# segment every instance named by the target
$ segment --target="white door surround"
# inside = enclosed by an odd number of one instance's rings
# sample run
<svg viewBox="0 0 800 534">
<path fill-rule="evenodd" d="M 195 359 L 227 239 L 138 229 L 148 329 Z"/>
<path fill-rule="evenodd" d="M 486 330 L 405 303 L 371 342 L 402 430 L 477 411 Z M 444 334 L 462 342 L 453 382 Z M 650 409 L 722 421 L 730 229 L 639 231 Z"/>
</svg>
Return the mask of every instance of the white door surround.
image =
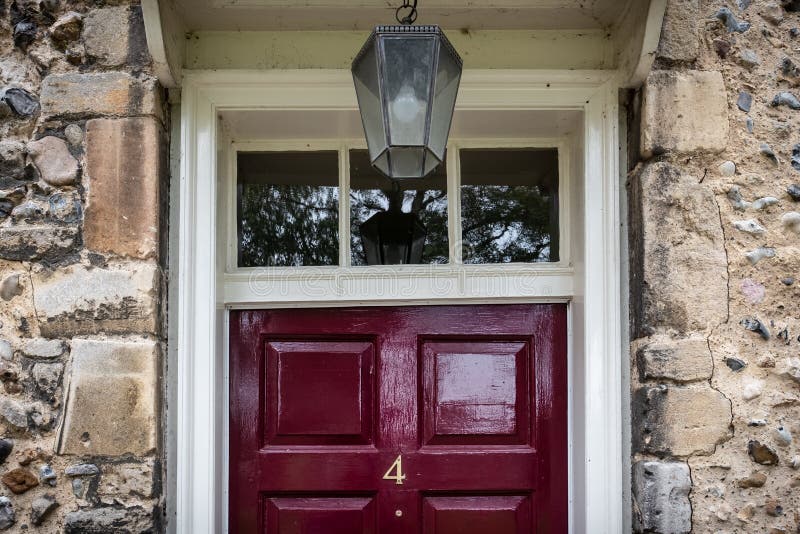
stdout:
<svg viewBox="0 0 800 534">
<path fill-rule="evenodd" d="M 219 201 L 224 165 L 224 133 L 218 127 L 219 114 L 230 109 L 354 109 L 356 104 L 349 71 L 322 70 L 184 72 L 181 100 L 180 135 L 180 171 L 177 185 L 172 249 L 178 276 L 172 278 L 177 296 L 170 303 L 170 322 L 176 330 L 174 372 L 167 382 L 177 390 L 170 420 L 175 421 L 175 449 L 168 472 L 175 476 L 177 517 L 171 519 L 171 528 L 182 534 L 226 532 L 227 477 L 226 462 L 226 353 L 225 236 Z M 582 149 L 573 162 L 573 174 L 581 181 L 577 205 L 571 210 L 581 212 L 578 242 L 573 240 L 570 307 L 570 495 L 572 532 L 614 533 L 623 531 L 625 466 L 622 419 L 623 385 L 622 333 L 627 323 L 621 313 L 620 202 L 618 91 L 621 84 L 614 71 L 486 71 L 465 71 L 457 108 L 478 110 L 553 109 L 579 110 L 583 113 Z"/>
</svg>

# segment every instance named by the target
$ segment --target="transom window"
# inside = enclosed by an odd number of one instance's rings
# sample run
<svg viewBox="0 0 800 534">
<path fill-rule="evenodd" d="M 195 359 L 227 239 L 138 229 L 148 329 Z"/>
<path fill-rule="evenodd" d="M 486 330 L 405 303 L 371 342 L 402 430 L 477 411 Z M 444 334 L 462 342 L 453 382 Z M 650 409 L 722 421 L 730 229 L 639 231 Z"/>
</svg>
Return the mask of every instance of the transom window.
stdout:
<svg viewBox="0 0 800 534">
<path fill-rule="evenodd" d="M 310 144 L 298 148 L 280 147 L 261 150 L 239 150 L 236 155 L 236 264 L 239 268 L 332 266 L 347 267 L 408 264 L 435 265 L 533 263 L 557 263 L 561 260 L 559 222 L 562 199 L 558 147 L 523 143 L 508 143 L 504 146 L 471 146 L 450 146 L 446 162 L 426 178 L 392 181 L 371 167 L 366 149 L 341 143 L 336 149 Z"/>
</svg>

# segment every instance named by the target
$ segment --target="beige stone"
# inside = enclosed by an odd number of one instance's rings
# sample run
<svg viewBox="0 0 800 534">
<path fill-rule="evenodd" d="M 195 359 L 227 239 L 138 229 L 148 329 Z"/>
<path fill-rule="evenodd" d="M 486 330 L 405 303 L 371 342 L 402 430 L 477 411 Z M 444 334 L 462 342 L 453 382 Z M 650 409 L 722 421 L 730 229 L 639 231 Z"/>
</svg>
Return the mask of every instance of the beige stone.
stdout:
<svg viewBox="0 0 800 534">
<path fill-rule="evenodd" d="M 694 177 L 682 174 L 677 168 L 666 163 L 647 164 L 632 180 L 632 196 L 640 200 L 632 205 L 642 211 L 634 211 L 632 229 L 634 233 L 632 252 L 635 260 L 632 287 L 636 337 L 645 337 L 660 329 L 672 329 L 682 332 L 705 332 L 727 320 L 728 296 L 727 257 L 724 246 L 724 236 L 719 216 L 719 210 L 712 191 Z"/>
<path fill-rule="evenodd" d="M 78 162 L 70 153 L 65 140 L 52 136 L 48 136 L 36 141 L 28 142 L 27 147 L 29 155 L 44 181 L 48 184 L 54 186 L 73 185 L 78 175 Z"/>
<path fill-rule="evenodd" d="M 40 225 L 20 225 L 0 228 L 0 258 L 9 260 L 24 261 L 46 260 L 52 262 L 57 262 L 76 252 L 78 236 L 78 227 Z"/>
<path fill-rule="evenodd" d="M 64 420 L 57 449 L 61 454 L 118 456 L 123 454 L 146 455 L 153 452 L 157 445 L 157 383 L 158 353 L 156 341 L 147 340 L 109 340 L 75 339 L 72 343 L 72 372 Z"/>
<path fill-rule="evenodd" d="M 636 391 L 633 401 L 634 422 L 634 449 L 646 453 L 684 457 L 697 454 L 706 455 L 713 453 L 717 445 L 726 441 L 731 437 L 732 410 L 730 401 L 721 393 L 706 385 L 694 385 L 686 387 L 644 387 Z"/>
<path fill-rule="evenodd" d="M 92 10 L 84 19 L 84 43 L 86 52 L 90 57 L 94 57 L 100 65 L 113 67 L 125 64 L 128 54 L 128 39 L 120 39 L 119 35 L 128 35 L 129 29 L 130 9 L 126 6 L 117 6 Z"/>
<path fill-rule="evenodd" d="M 650 379 L 668 379 L 682 382 L 686 382 L 710 379 L 713 369 L 713 360 L 707 341 L 703 336 L 695 335 L 685 338 L 674 339 L 668 336 L 656 336 L 645 341 L 636 350 L 638 370 L 642 381 Z"/>
<path fill-rule="evenodd" d="M 157 308 L 158 268 L 152 263 L 131 262 L 102 268 L 90 268 L 80 265 L 74 265 L 52 272 L 43 270 L 32 275 L 32 284 L 34 288 L 34 302 L 42 335 L 49 338 L 102 333 L 155 333 L 157 329 Z"/>
<path fill-rule="evenodd" d="M 641 131 L 641 153 L 644 158 L 667 152 L 687 153 L 698 152 L 720 152 L 725 149 L 729 131 L 726 90 L 721 73 L 714 71 L 690 71 L 686 72 L 654 71 L 648 76 L 644 89 Z"/>
<path fill-rule="evenodd" d="M 131 119 L 102 119 L 92 120 L 87 123 L 87 140 L 86 170 L 88 177 L 88 204 L 86 208 L 84 227 L 84 241 L 89 250 L 143 259 L 158 256 L 160 191 L 164 165 L 163 147 L 164 141 L 159 123 L 154 118 L 135 118 Z"/>
<path fill-rule="evenodd" d="M 155 80 L 150 78 L 138 78 L 122 72 L 87 73 L 85 74 L 72 73 L 66 74 L 54 74 L 46 77 L 42 83 L 41 102 L 42 114 L 45 118 L 64 117 L 80 117 L 88 115 L 102 115 L 123 116 L 152 115 L 158 117 L 162 115 L 160 94 Z"/>
<path fill-rule="evenodd" d="M 657 57 L 676 62 L 692 62 L 698 58 L 700 40 L 698 28 L 699 16 L 699 0 L 668 0 L 667 7 L 657 53 Z"/>
</svg>

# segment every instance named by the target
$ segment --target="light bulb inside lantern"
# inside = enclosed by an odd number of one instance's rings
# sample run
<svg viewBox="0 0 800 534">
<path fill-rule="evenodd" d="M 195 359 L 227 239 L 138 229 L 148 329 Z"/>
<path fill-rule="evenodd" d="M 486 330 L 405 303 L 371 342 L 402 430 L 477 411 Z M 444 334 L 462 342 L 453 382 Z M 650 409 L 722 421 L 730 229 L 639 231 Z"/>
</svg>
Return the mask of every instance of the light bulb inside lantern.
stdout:
<svg viewBox="0 0 800 534">
<path fill-rule="evenodd" d="M 417 116 L 422 110 L 422 104 L 416 96 L 412 88 L 405 84 L 400 90 L 391 105 L 393 113 L 397 120 L 404 123 L 409 123 L 415 120 Z"/>
</svg>

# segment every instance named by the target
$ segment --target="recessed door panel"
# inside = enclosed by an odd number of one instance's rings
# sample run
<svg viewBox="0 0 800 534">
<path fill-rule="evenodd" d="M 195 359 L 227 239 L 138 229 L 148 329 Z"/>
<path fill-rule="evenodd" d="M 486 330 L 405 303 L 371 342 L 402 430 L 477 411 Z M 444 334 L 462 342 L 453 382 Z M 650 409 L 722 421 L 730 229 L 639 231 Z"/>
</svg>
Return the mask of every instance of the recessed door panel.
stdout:
<svg viewBox="0 0 800 534">
<path fill-rule="evenodd" d="M 299 534 L 416 533 L 445 534 L 558 534 L 567 532 L 566 351 L 566 307 L 562 305 L 487 305 L 243 311 L 231 311 L 230 390 L 230 478 L 229 531 L 239 533 Z"/>
<path fill-rule="evenodd" d="M 530 500 L 527 496 L 464 496 L 430 497 L 424 498 L 423 515 L 423 534 L 528 534 L 532 532 Z"/>
<path fill-rule="evenodd" d="M 366 444 L 372 440 L 374 347 L 370 342 L 350 342 L 338 340 L 297 340 L 291 341 L 268 341 L 266 345 L 266 373 L 262 395 L 266 400 L 263 425 L 267 432 L 266 445 L 309 445 Z"/>
<path fill-rule="evenodd" d="M 266 522 L 265 534 L 376 534 L 375 522 L 376 522 L 374 501 L 372 497 L 358 498 L 334 497 L 322 498 L 318 497 L 274 497 L 266 499 L 265 514 Z"/>
<path fill-rule="evenodd" d="M 528 442 L 530 418 L 529 387 L 529 349 L 527 341 L 490 342 L 461 340 L 452 342 L 425 341 L 422 346 L 422 377 L 423 393 L 422 406 L 425 443 L 454 445 L 523 444 Z"/>
</svg>

